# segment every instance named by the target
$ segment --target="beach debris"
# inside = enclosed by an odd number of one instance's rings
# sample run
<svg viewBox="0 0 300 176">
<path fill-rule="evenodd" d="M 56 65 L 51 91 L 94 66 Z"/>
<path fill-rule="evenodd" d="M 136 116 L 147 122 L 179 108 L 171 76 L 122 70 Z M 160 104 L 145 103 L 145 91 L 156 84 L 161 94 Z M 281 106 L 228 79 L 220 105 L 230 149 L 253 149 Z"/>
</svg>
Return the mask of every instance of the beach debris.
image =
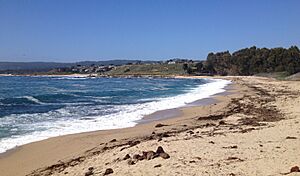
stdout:
<svg viewBox="0 0 300 176">
<path fill-rule="evenodd" d="M 188 162 L 190 163 L 196 163 L 196 161 L 195 160 L 191 160 L 191 161 Z"/>
<path fill-rule="evenodd" d="M 107 168 L 104 174 L 104 175 L 108 175 L 113 173 L 114 172 L 112 168 Z"/>
<path fill-rule="evenodd" d="M 118 140 L 115 139 L 113 139 L 109 142 L 116 142 Z"/>
<path fill-rule="evenodd" d="M 169 159 L 170 158 L 169 154 L 165 153 L 160 153 L 159 156 L 164 159 Z"/>
<path fill-rule="evenodd" d="M 144 158 L 144 157 L 138 154 L 134 154 L 136 155 L 133 155 L 133 159 L 136 160 L 140 160 L 140 161 L 146 158 Z"/>
<path fill-rule="evenodd" d="M 233 146 L 224 147 L 222 148 L 229 149 L 237 149 L 238 148 L 237 145 L 233 145 Z"/>
<path fill-rule="evenodd" d="M 298 166 L 295 166 L 291 168 L 290 170 L 291 174 L 293 172 L 300 172 L 300 170 Z"/>
<path fill-rule="evenodd" d="M 232 161 L 232 160 L 239 161 L 244 161 L 244 160 L 237 157 L 228 157 L 227 160 Z"/>
<path fill-rule="evenodd" d="M 209 141 L 209 143 L 214 144 L 216 143 L 213 141 Z"/>
<path fill-rule="evenodd" d="M 164 124 L 158 123 L 160 124 L 156 124 L 155 127 L 156 128 L 164 127 L 165 126 L 169 126 Z"/>
<path fill-rule="evenodd" d="M 297 139 L 297 137 L 287 136 L 286 139 Z"/>
<path fill-rule="evenodd" d="M 128 145 L 132 146 L 131 147 L 141 143 L 140 141 L 130 141 L 129 140 Z"/>
<path fill-rule="evenodd" d="M 122 146 L 125 145 L 130 145 L 128 146 L 123 147 L 119 150 L 122 151 L 125 149 L 132 147 L 141 143 L 141 142 L 137 140 L 138 141 L 128 141 L 126 144 L 122 144 Z"/>
<path fill-rule="evenodd" d="M 198 115 L 198 120 L 218 120 L 223 118 L 227 116 L 224 114 L 213 114 L 211 115 L 206 116 L 202 117 L 199 117 Z"/>
<path fill-rule="evenodd" d="M 129 154 L 126 154 L 124 158 L 122 159 L 125 160 L 130 159 L 131 158 Z"/>
<path fill-rule="evenodd" d="M 206 127 L 216 126 L 216 124 L 212 123 L 207 123 L 203 126 Z"/>
<path fill-rule="evenodd" d="M 156 168 L 163 166 L 160 164 L 156 165 L 153 167 Z"/>
<path fill-rule="evenodd" d="M 148 160 L 155 159 L 153 158 L 157 157 L 157 154 L 153 151 L 146 151 L 148 152 L 144 151 L 143 152 L 143 157 Z"/>
<path fill-rule="evenodd" d="M 247 129 L 243 129 L 239 132 L 244 133 L 246 133 L 251 131 L 256 129 L 254 128 L 245 128 Z"/>
<path fill-rule="evenodd" d="M 200 160 L 201 160 L 201 157 L 194 157 L 195 159 Z"/>
<path fill-rule="evenodd" d="M 225 125 L 227 123 L 225 121 L 221 120 L 220 122 L 219 120 L 219 125 Z"/>
<path fill-rule="evenodd" d="M 165 132 L 166 133 L 162 133 L 157 136 L 164 137 L 170 137 L 170 135 Z"/>
<path fill-rule="evenodd" d="M 186 133 L 189 133 L 191 135 L 195 133 L 191 130 Z"/>
<path fill-rule="evenodd" d="M 164 138 L 169 137 L 171 136 L 166 132 L 163 133 L 160 133 L 156 135 L 158 138 L 158 142 L 161 141 L 163 137 L 166 137 Z"/>
<path fill-rule="evenodd" d="M 128 165 L 132 165 L 136 164 L 136 162 L 144 160 L 151 160 L 155 158 L 160 157 L 164 159 L 166 159 L 170 158 L 170 155 L 166 153 L 162 147 L 160 146 L 159 146 L 156 151 L 157 152 L 151 151 L 144 151 L 143 150 L 142 155 L 136 154 L 133 155 L 132 159 L 128 160 Z M 130 157 L 128 153 L 125 157 L 127 159 L 131 158 Z"/>
<path fill-rule="evenodd" d="M 227 160 L 233 160 L 240 159 L 238 157 L 228 157 Z"/>
<path fill-rule="evenodd" d="M 131 159 L 129 159 L 127 163 L 129 164 L 127 165 L 134 165 L 136 163 Z"/>
</svg>

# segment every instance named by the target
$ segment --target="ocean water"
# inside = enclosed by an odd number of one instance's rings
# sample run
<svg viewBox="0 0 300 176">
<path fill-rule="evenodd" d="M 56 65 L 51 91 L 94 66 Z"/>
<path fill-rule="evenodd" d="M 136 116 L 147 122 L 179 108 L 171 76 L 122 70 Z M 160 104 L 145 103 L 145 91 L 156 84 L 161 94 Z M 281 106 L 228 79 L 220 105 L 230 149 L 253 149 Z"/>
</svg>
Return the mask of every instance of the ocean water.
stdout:
<svg viewBox="0 0 300 176">
<path fill-rule="evenodd" d="M 65 77 L 0 77 L 0 153 L 20 145 L 56 136 L 89 131 L 130 127 L 136 125 L 138 120 L 142 119 L 143 116 L 150 114 L 156 111 L 180 107 L 192 102 L 224 91 L 224 87 L 231 82 L 225 80 L 193 79 L 139 78 L 87 78 Z"/>
</svg>

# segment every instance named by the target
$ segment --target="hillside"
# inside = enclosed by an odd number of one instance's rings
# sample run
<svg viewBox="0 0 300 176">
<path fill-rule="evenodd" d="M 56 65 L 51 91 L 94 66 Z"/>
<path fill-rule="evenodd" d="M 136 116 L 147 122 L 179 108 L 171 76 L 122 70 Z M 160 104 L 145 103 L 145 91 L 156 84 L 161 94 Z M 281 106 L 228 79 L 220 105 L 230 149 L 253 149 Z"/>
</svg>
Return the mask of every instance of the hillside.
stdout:
<svg viewBox="0 0 300 176">
<path fill-rule="evenodd" d="M 183 64 L 179 63 L 177 64 L 153 64 L 133 65 L 126 65 L 118 67 L 115 69 L 108 72 L 107 75 L 114 76 L 120 76 L 133 75 L 137 76 L 142 75 L 160 75 L 164 76 L 173 75 L 181 75 L 185 74 L 185 70 L 183 68 Z"/>
</svg>

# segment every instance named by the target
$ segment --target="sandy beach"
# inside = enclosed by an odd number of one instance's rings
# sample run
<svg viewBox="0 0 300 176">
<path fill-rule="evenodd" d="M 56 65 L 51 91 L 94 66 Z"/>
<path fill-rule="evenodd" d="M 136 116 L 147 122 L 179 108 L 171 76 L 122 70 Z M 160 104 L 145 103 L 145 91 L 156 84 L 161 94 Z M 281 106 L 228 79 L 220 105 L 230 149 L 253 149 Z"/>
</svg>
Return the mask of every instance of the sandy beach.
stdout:
<svg viewBox="0 0 300 176">
<path fill-rule="evenodd" d="M 141 123 L 135 127 L 120 129 L 99 131 L 76 134 L 56 137 L 41 141 L 27 144 L 5 153 L 0 156 L 0 176 L 47 175 L 174 175 L 281 175 L 287 174 L 296 175 L 300 173 L 290 173 L 291 167 L 300 166 L 299 156 L 300 152 L 300 107 L 300 81 L 278 81 L 270 78 L 254 77 L 215 77 L 217 78 L 228 79 L 233 82 L 225 93 L 213 97 L 216 101 L 205 105 L 191 106 L 178 109 L 179 113 L 174 113 L 175 117 L 158 120 L 150 120 L 144 119 L 149 123 Z M 161 146 L 164 151 L 156 149 Z"/>
</svg>

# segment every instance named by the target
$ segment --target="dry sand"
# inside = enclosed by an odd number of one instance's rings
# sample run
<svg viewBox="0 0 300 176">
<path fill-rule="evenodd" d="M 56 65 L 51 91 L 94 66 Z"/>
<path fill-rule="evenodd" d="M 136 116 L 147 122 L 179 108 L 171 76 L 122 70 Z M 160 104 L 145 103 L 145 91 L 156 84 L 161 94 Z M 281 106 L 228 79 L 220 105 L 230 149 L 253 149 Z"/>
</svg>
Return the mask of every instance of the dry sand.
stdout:
<svg viewBox="0 0 300 176">
<path fill-rule="evenodd" d="M 212 104 L 204 106 L 188 107 L 180 109 L 180 116 L 163 120 L 140 124 L 131 128 L 84 133 L 57 137 L 25 145 L 2 155 L 0 159 L 0 176 L 34 175 L 103 175 L 109 167 L 114 171 L 111 175 L 280 175 L 285 174 L 296 175 L 300 173 L 289 173 L 292 166 L 300 166 L 300 82 L 294 81 L 278 81 L 271 79 L 255 77 L 224 77 L 234 82 L 230 89 L 231 94 L 225 94 L 214 97 L 219 101 Z M 171 158 L 165 159 L 159 156 L 149 160 L 135 156 L 139 159 L 132 159 L 133 155 L 152 150 L 155 152 L 158 146 L 162 146 L 164 150 Z M 131 158 L 124 160 L 125 154 L 129 154 Z M 162 127 L 155 127 L 158 123 L 163 124 Z"/>
</svg>

